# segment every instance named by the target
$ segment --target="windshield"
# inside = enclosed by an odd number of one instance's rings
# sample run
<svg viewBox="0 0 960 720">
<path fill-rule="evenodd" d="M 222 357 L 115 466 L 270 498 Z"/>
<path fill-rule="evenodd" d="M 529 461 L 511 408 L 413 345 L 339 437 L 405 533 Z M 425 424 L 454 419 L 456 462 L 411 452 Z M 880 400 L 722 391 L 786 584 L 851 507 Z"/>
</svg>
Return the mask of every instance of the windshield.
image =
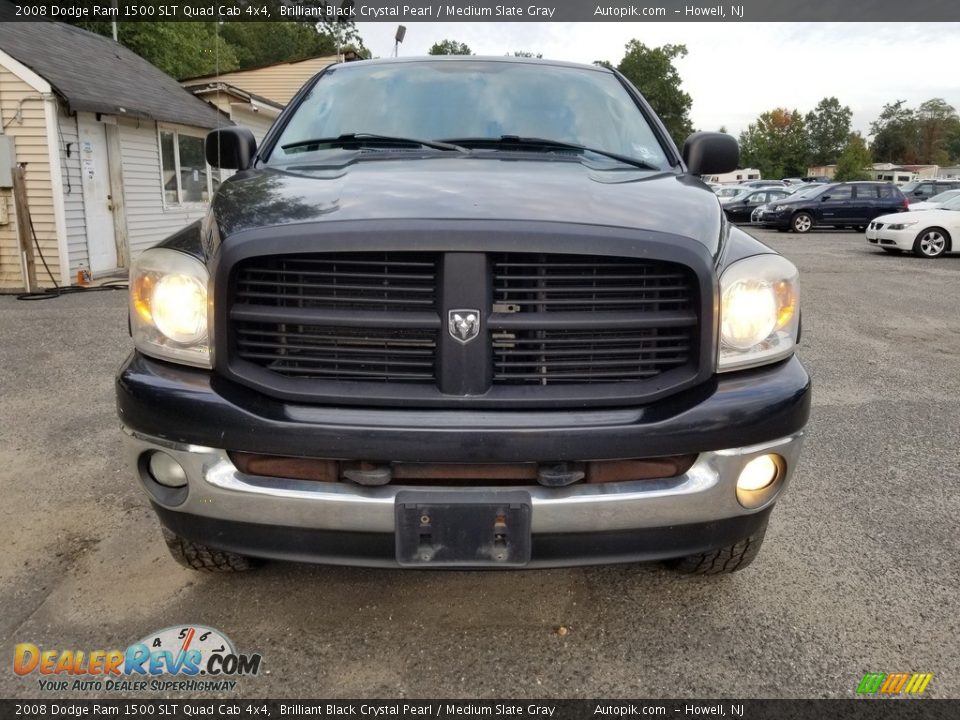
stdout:
<svg viewBox="0 0 960 720">
<path fill-rule="evenodd" d="M 615 76 L 605 71 L 539 64 L 480 60 L 476 61 L 424 61 L 389 64 L 354 65 L 346 64 L 331 69 L 316 83 L 295 110 L 268 158 L 270 163 L 290 162 L 332 151 L 315 145 L 292 146 L 303 141 L 366 133 L 427 140 L 500 137 L 504 135 L 538 138 L 571 143 L 635 158 L 662 168 L 668 165 L 665 154 L 637 105 Z"/>
<path fill-rule="evenodd" d="M 944 203 L 951 199 L 960 195 L 960 190 L 950 190 L 938 194 L 933 196 L 928 199 L 928 202 L 935 203 Z"/>
<path fill-rule="evenodd" d="M 941 209 L 952 210 L 960 210 L 960 195 L 958 195 L 941 206 Z"/>
<path fill-rule="evenodd" d="M 918 182 L 909 182 L 900 186 L 900 191 L 906 194 L 910 192 L 917 188 L 920 183 Z"/>
<path fill-rule="evenodd" d="M 789 199 L 796 199 L 812 197 L 822 192 L 828 186 L 820 185 L 822 186 L 817 186 L 799 190 L 789 196 Z"/>
</svg>

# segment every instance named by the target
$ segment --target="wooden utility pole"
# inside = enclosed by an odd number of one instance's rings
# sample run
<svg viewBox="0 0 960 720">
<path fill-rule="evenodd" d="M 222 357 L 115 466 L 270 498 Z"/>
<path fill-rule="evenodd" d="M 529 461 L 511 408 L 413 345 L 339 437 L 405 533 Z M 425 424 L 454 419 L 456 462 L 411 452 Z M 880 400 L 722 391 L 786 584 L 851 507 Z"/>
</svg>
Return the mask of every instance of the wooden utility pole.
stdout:
<svg viewBox="0 0 960 720">
<path fill-rule="evenodd" d="M 27 292 L 32 292 L 37 288 L 37 284 L 34 249 L 30 224 L 31 224 L 24 169 L 24 164 L 17 164 L 14 170 L 13 179 L 13 192 L 15 204 L 17 233 L 21 252 L 25 262 L 27 276 L 25 280 Z"/>
</svg>

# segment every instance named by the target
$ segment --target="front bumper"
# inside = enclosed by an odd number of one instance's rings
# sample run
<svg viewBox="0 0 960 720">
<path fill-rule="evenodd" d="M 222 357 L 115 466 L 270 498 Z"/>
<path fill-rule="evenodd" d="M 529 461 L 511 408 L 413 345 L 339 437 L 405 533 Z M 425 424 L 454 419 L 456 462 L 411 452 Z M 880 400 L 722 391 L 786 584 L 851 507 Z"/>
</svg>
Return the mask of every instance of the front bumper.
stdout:
<svg viewBox="0 0 960 720">
<path fill-rule="evenodd" d="M 764 209 L 752 218 L 754 222 L 764 227 L 786 229 L 790 228 L 793 214 L 793 210 L 779 211 L 775 211 L 771 209 Z"/>
<path fill-rule="evenodd" d="M 171 365 L 133 354 L 117 378 L 118 408 L 126 429 L 131 460 L 163 524 L 177 534 L 199 543 L 252 556 L 346 564 L 394 566 L 395 501 L 398 490 L 417 490 L 410 486 L 365 487 L 345 482 L 329 483 L 244 475 L 230 461 L 228 450 L 316 457 L 356 458 L 372 461 L 453 462 L 507 462 L 631 458 L 698 452 L 696 463 L 684 474 L 671 478 L 599 485 L 579 484 L 562 488 L 524 487 L 531 501 L 532 567 L 653 560 L 702 552 L 737 542 L 759 528 L 795 470 L 809 408 L 809 379 L 796 358 L 767 368 L 724 376 L 705 386 L 647 407 L 534 412 L 378 410 L 299 406 L 268 399 L 197 369 Z M 771 451 L 783 457 L 787 469 L 762 507 L 747 509 L 739 504 L 734 486 L 741 469 L 752 458 Z M 148 475 L 145 458 L 151 451 L 167 452 L 185 469 L 189 485 L 183 492 L 169 493 Z M 491 497 L 517 487 L 450 488 L 448 493 L 481 491 Z"/>
<path fill-rule="evenodd" d="M 870 244 L 885 247 L 895 248 L 906 251 L 912 251 L 917 234 L 913 227 L 902 230 L 889 230 L 889 224 L 883 224 L 878 227 L 876 223 L 870 223 L 867 228 L 865 235 L 867 240 Z"/>
</svg>

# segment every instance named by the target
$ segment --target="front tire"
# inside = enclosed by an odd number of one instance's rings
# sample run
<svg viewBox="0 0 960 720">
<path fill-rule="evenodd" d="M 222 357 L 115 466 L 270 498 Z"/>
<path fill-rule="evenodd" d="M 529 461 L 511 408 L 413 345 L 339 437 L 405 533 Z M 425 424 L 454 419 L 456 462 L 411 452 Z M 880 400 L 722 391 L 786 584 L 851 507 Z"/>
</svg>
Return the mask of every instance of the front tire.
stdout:
<svg viewBox="0 0 960 720">
<path fill-rule="evenodd" d="M 802 234 L 809 233 L 813 227 L 813 218 L 809 213 L 801 212 L 793 216 L 791 223 L 791 228 L 796 232 Z"/>
<path fill-rule="evenodd" d="M 245 572 L 255 567 L 257 563 L 251 558 L 227 551 L 219 550 L 195 543 L 179 536 L 165 528 L 162 528 L 164 540 L 171 555 L 178 563 L 189 569 L 206 572 L 217 573 Z"/>
<path fill-rule="evenodd" d="M 751 564 L 758 554 L 762 545 L 768 521 L 764 521 L 763 525 L 752 535 L 730 546 L 707 552 L 688 556 L 666 562 L 667 566 L 679 573 L 690 575 L 709 575 L 728 574 L 741 570 Z"/>
<path fill-rule="evenodd" d="M 941 228 L 935 227 L 924 229 L 919 233 L 915 241 L 913 248 L 913 252 L 920 257 L 931 259 L 940 257 L 950 248 L 951 240 L 949 234 Z"/>
</svg>

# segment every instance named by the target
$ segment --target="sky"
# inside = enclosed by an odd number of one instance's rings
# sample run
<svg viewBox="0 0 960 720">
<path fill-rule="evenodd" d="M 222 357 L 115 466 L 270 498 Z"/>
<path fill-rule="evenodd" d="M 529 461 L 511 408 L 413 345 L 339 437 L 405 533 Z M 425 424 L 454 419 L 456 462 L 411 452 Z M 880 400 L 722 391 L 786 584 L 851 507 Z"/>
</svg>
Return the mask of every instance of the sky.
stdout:
<svg viewBox="0 0 960 720">
<path fill-rule="evenodd" d="M 686 44 L 689 55 L 676 63 L 684 88 L 693 98 L 691 115 L 695 129 L 718 130 L 722 125 L 735 136 L 765 111 L 781 106 L 807 113 L 824 97 L 835 96 L 853 111 L 852 128 L 866 135 L 885 103 L 903 99 L 913 108 L 929 98 L 941 97 L 960 110 L 960 23 L 534 23 L 406 23 L 407 33 L 398 53 L 403 57 L 426 54 L 433 43 L 446 38 L 466 43 L 476 55 L 503 55 L 516 51 L 542 53 L 544 58 L 589 63 L 596 60 L 621 61 L 626 43 L 634 38 L 647 45 Z M 384 22 L 356 22 L 357 29 L 374 57 L 392 57 L 396 24 Z"/>
</svg>

